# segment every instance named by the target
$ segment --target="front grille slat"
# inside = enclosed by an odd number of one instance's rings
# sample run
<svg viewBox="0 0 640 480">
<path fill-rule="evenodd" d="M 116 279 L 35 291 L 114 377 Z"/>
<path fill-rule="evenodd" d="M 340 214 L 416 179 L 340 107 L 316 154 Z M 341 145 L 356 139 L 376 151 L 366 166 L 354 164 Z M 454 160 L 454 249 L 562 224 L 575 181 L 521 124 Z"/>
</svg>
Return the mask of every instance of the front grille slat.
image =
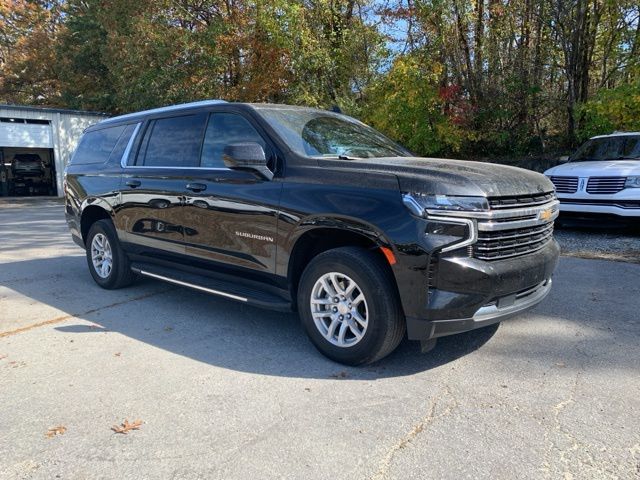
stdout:
<svg viewBox="0 0 640 480">
<path fill-rule="evenodd" d="M 556 193 L 567 193 L 569 194 L 576 193 L 578 188 L 578 177 L 551 176 L 550 179 L 556 188 Z"/>
<path fill-rule="evenodd" d="M 506 197 L 488 198 L 489 204 L 491 209 L 520 208 L 540 205 L 553 200 L 554 196 L 553 192 L 534 195 L 525 195 L 514 197 Z"/>
<path fill-rule="evenodd" d="M 524 240 L 514 238 L 512 241 L 494 241 L 489 244 L 488 243 L 477 245 L 475 249 L 485 255 L 488 252 L 497 252 L 518 247 L 530 245 L 537 243 L 545 242 L 547 240 L 552 237 L 552 231 L 546 233 L 528 237 L 524 237 Z"/>
<path fill-rule="evenodd" d="M 587 193 L 592 194 L 614 194 L 623 190 L 626 182 L 626 177 L 590 177 L 587 184 Z"/>
<path fill-rule="evenodd" d="M 495 219 L 491 219 L 494 224 L 499 223 L 505 226 L 497 229 L 479 228 L 477 242 L 471 246 L 471 255 L 475 258 L 488 261 L 498 260 L 515 257 L 532 253 L 548 245 L 553 240 L 553 220 L 545 220 L 535 221 L 538 217 L 538 213 L 526 214 L 527 226 L 522 226 L 523 214 L 522 208 L 532 207 L 544 210 L 547 204 L 552 208 L 557 204 L 554 192 L 548 192 L 543 194 L 494 199 L 489 199 L 492 211 L 499 210 L 501 214 L 509 212 L 508 208 L 513 209 L 513 215 L 505 215 L 500 217 L 500 223 Z M 478 226 L 485 227 L 490 224 L 479 221 Z M 576 190 L 578 181 L 577 176 L 574 181 Z M 514 225 L 510 226 L 511 221 Z"/>
<path fill-rule="evenodd" d="M 493 237 L 486 235 L 487 232 L 480 232 L 478 240 L 473 246 L 473 257 L 482 260 L 498 260 L 532 253 L 542 248 L 552 241 L 553 235 L 553 222 L 542 225 L 533 229 L 516 229 L 509 231 L 501 231 L 502 237 Z"/>
<path fill-rule="evenodd" d="M 543 241 L 534 243 L 530 245 L 515 247 L 507 250 L 503 250 L 495 252 L 475 252 L 473 257 L 481 260 L 485 260 L 489 261 L 505 259 L 533 253 L 545 247 L 552 239 L 552 235 L 551 235 Z"/>
<path fill-rule="evenodd" d="M 553 223 L 551 222 L 538 227 L 536 227 L 517 229 L 512 232 L 508 231 L 484 232 L 481 235 L 483 241 L 506 241 L 521 238 L 526 238 L 531 236 L 553 232 Z"/>
</svg>

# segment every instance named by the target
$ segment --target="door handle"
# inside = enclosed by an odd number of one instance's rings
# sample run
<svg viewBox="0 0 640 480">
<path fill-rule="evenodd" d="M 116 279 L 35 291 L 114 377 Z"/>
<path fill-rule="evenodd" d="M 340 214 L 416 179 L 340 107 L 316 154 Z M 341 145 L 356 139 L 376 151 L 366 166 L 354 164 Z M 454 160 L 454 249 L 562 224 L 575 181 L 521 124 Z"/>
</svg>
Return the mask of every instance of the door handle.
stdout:
<svg viewBox="0 0 640 480">
<path fill-rule="evenodd" d="M 207 186 L 205 184 L 199 183 L 190 183 L 186 185 L 186 189 L 194 192 L 198 192 L 206 190 Z"/>
<path fill-rule="evenodd" d="M 136 188 L 140 186 L 141 184 L 142 183 L 138 180 L 128 180 L 127 182 L 126 180 L 126 185 L 132 188 Z"/>
</svg>

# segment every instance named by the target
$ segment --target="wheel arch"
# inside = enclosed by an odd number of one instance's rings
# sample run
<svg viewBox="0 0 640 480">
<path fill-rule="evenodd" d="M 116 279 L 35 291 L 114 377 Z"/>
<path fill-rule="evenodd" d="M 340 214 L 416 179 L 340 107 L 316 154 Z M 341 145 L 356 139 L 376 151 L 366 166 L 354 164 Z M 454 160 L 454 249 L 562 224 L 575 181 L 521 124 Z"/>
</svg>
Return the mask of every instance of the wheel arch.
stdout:
<svg viewBox="0 0 640 480">
<path fill-rule="evenodd" d="M 113 209 L 107 202 L 99 199 L 94 199 L 92 202 L 86 201 L 85 200 L 80 218 L 80 228 L 83 242 L 86 242 L 87 235 L 92 224 L 99 220 L 106 219 L 113 220 Z"/>
<path fill-rule="evenodd" d="M 370 226 L 339 219 L 328 220 L 322 222 L 314 221 L 312 225 L 308 222 L 304 225 L 300 225 L 292 239 L 287 269 L 287 273 L 292 297 L 295 303 L 299 281 L 305 268 L 312 259 L 323 252 L 340 247 L 359 247 L 370 250 L 378 256 L 389 271 L 390 278 L 393 282 L 393 287 L 397 290 L 396 279 L 388 259 L 385 255 L 383 248 L 393 251 L 392 247 L 382 234 Z"/>
</svg>

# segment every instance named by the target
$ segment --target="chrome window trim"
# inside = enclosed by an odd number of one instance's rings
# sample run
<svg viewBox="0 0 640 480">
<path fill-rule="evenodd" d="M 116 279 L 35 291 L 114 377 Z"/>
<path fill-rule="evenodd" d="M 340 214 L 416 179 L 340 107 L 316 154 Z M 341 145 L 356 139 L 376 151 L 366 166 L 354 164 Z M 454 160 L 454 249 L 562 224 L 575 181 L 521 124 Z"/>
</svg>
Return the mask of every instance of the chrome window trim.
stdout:
<svg viewBox="0 0 640 480">
<path fill-rule="evenodd" d="M 122 168 L 127 168 L 127 162 L 135 140 L 142 124 L 142 122 L 138 122 L 134 130 L 131 135 L 121 159 L 120 163 Z"/>
<path fill-rule="evenodd" d="M 212 168 L 204 167 L 186 167 L 164 166 L 144 166 L 130 165 L 126 165 L 125 168 L 130 169 L 151 169 L 155 170 L 159 169 L 172 170 L 195 170 L 218 171 L 233 171 L 229 168 L 211 167 Z"/>
</svg>

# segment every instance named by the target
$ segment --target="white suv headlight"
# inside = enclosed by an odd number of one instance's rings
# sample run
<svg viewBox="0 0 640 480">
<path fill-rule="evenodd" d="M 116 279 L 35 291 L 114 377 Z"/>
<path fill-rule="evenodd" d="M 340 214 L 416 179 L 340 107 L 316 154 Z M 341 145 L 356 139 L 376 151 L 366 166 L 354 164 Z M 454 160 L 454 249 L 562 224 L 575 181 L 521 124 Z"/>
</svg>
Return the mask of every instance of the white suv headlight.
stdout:
<svg viewBox="0 0 640 480">
<path fill-rule="evenodd" d="M 625 182 L 625 188 L 640 188 L 640 176 L 631 176 L 627 178 Z"/>
</svg>

